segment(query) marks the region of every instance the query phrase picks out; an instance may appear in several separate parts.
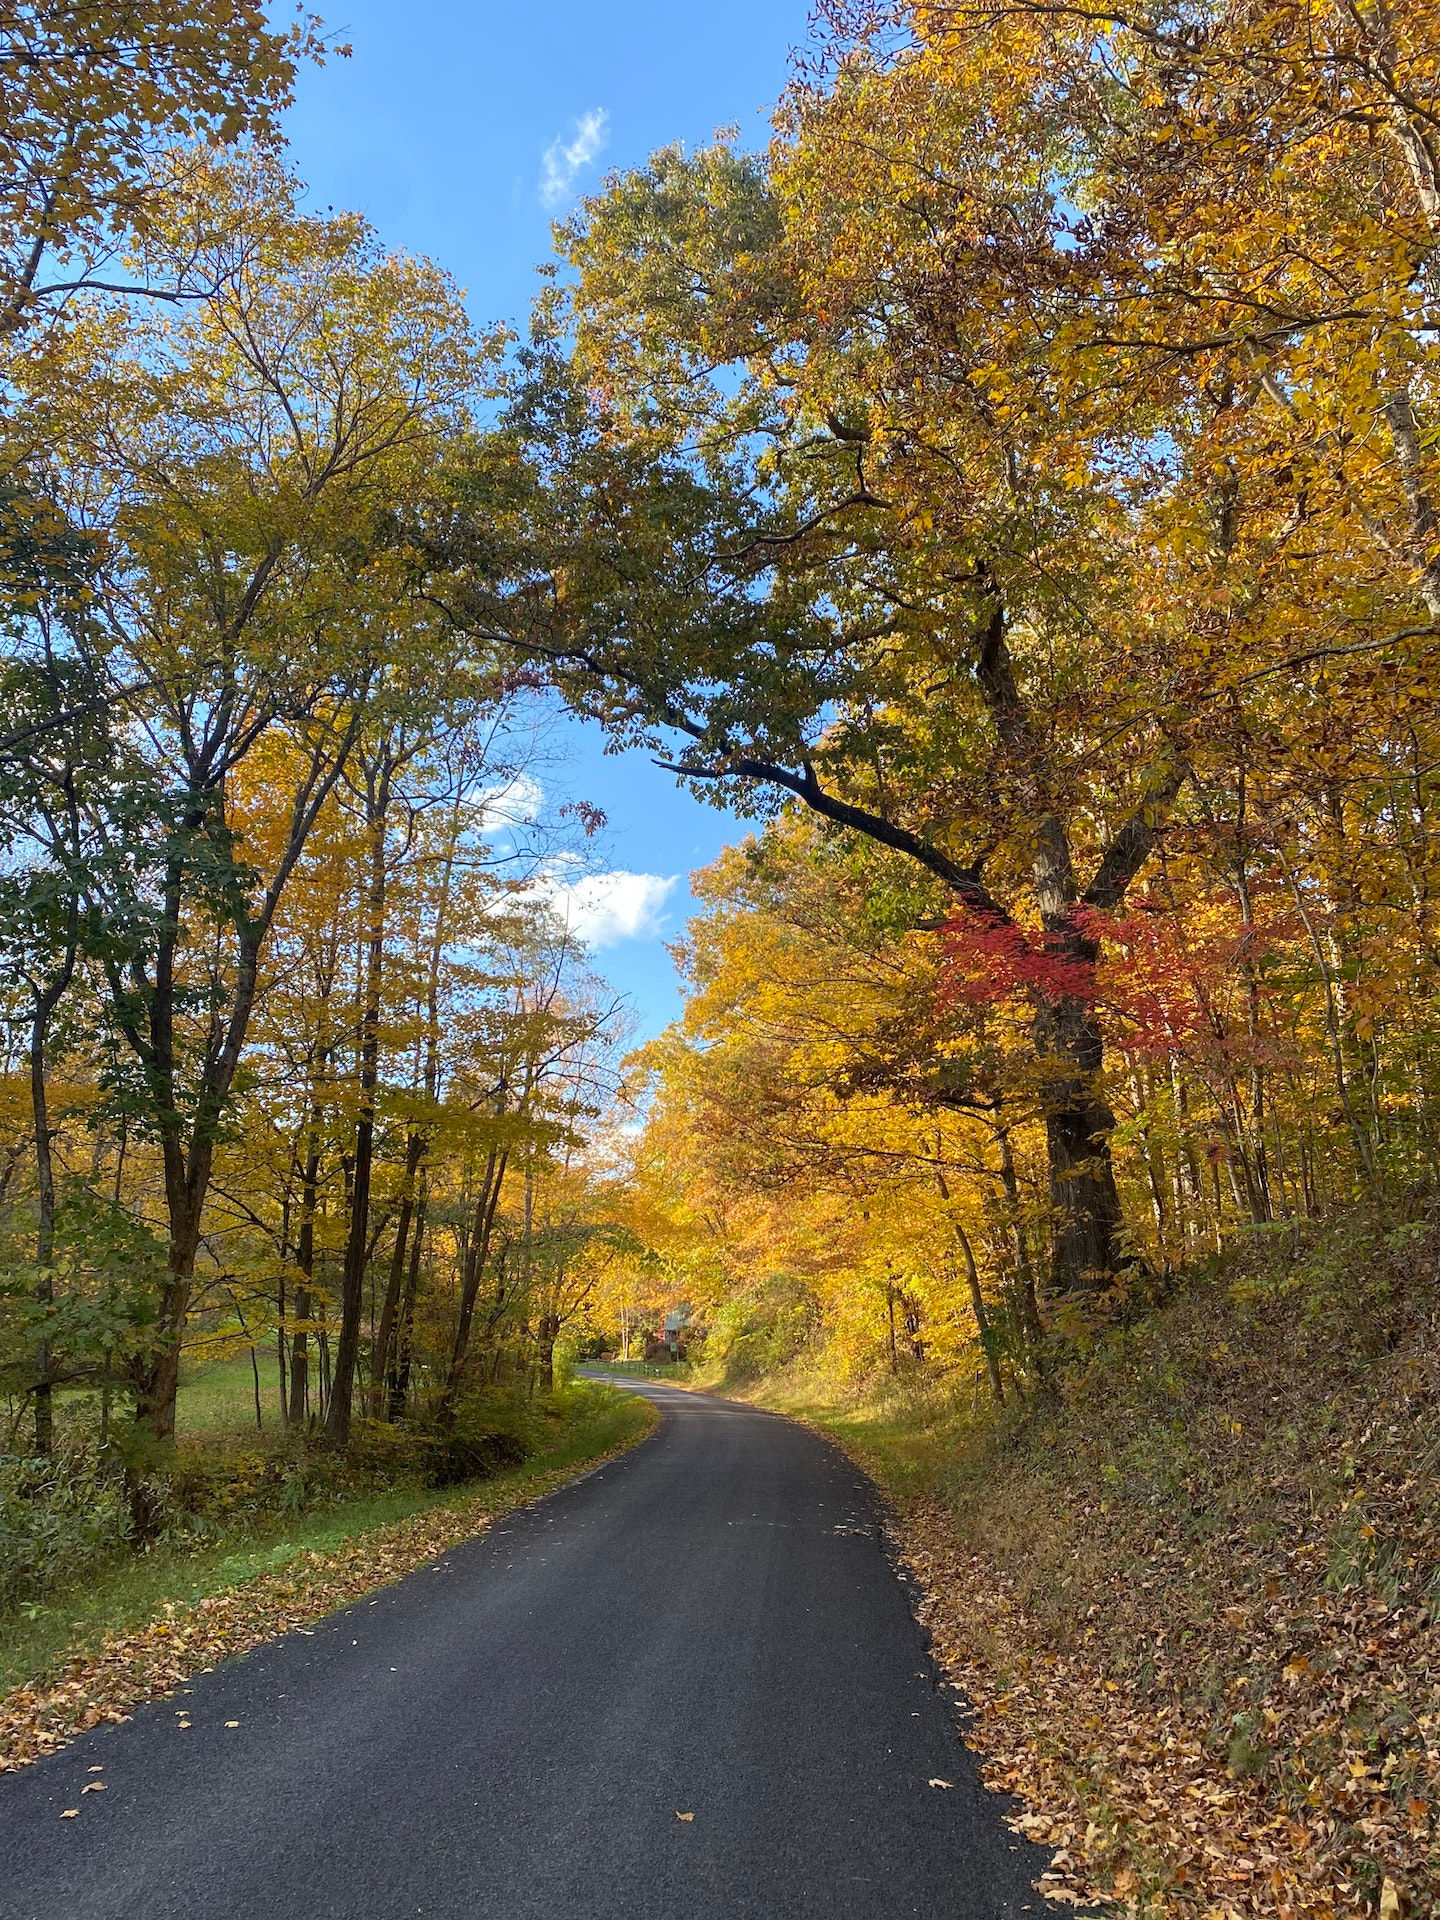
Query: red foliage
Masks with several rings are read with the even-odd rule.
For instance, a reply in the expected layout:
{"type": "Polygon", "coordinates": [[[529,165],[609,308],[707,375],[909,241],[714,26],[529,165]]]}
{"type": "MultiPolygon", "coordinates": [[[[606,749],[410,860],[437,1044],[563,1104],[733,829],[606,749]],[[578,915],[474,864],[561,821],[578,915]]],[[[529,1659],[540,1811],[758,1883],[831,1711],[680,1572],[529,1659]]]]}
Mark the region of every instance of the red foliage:
{"type": "Polygon", "coordinates": [[[1013,922],[962,909],[946,925],[940,1004],[985,1007],[1010,1004],[1029,1009],[1064,998],[1102,1007],[1114,1020],[1127,1051],[1160,1059],[1245,1051],[1246,1041],[1228,1031],[1227,1010],[1247,968],[1258,968],[1294,931],[1278,920],[1245,927],[1228,897],[1211,897],[1182,911],[1144,901],[1123,918],[1077,904],[1066,934],[1034,933],[1013,922]]]}
{"type": "MultiPolygon", "coordinates": [[[[941,1004],[963,1001],[974,1006],[996,1005],[1016,1000],[1035,1002],[1065,999],[1095,1000],[1096,996],[1096,969],[1094,961],[1061,936],[1044,934],[1032,937],[1022,926],[994,915],[961,908],[945,926],[946,958],[942,971],[941,1004]]],[[[1090,946],[1094,938],[1076,912],[1075,937],[1090,946]]]]}

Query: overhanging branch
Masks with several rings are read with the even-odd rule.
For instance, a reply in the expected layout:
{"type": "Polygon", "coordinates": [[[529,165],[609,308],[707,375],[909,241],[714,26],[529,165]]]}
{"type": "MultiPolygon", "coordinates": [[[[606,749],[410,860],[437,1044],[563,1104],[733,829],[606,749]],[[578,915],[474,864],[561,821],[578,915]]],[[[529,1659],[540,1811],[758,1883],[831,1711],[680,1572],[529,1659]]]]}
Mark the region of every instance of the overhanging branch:
{"type": "Polygon", "coordinates": [[[685,778],[707,780],[740,778],[776,786],[791,793],[820,816],[911,858],[944,883],[968,907],[994,921],[1009,924],[1010,916],[980,882],[976,868],[962,866],[918,834],[826,791],[808,760],[800,772],[744,754],[726,758],[720,765],[661,761],[656,764],[685,778]]]}
{"type": "Polygon", "coordinates": [[[1158,841],[1162,818],[1178,793],[1186,775],[1184,766],[1175,766],[1156,792],[1134,812],[1116,834],[1103,854],[1092,881],[1082,897],[1082,904],[1103,911],[1112,911],[1122,903],[1129,886],[1137,876],[1158,841]]]}

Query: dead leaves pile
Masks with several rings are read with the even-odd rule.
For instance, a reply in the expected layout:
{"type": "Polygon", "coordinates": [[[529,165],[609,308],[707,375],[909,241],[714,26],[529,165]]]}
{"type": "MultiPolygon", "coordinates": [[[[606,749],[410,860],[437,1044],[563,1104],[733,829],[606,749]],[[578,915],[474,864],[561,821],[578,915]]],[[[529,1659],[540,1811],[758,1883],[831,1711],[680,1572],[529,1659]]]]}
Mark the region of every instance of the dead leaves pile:
{"type": "MultiPolygon", "coordinates": [[[[360,1535],[340,1549],[324,1553],[308,1550],[283,1569],[184,1607],[168,1603],[164,1615],[132,1631],[108,1637],[96,1651],[79,1651],[62,1667],[0,1700],[0,1772],[18,1771],[99,1724],[123,1722],[137,1706],[165,1694],[192,1677],[290,1631],[303,1628],[377,1588],[393,1582],[486,1529],[495,1519],[575,1478],[579,1466],[557,1469],[515,1488],[483,1488],[465,1501],[428,1510],[360,1535]]],[[[610,1452],[628,1449],[638,1434],[610,1452]]]]}
{"type": "MultiPolygon", "coordinates": [[[[1388,1792],[1390,1766],[1353,1747],[1311,1788],[1301,1809],[1284,1805],[1267,1780],[1238,1777],[1217,1760],[1195,1715],[1114,1681],[1092,1653],[1059,1653],[984,1558],[961,1553],[944,1511],[923,1505],[905,1515],[901,1552],[926,1595],[921,1611],[940,1661],[973,1710],[965,1736],[982,1756],[986,1781],[1025,1804],[1013,1824],[1031,1840],[1060,1849],[1043,1889],[1051,1897],[1088,1905],[1105,1899],[1130,1909],[1299,1919],[1371,1911],[1433,1912],[1437,1864],[1431,1810],[1440,1800],[1440,1718],[1421,1715],[1422,1761],[1432,1797],[1388,1792]],[[1386,1867],[1377,1904],[1353,1877],[1355,1827],[1386,1867]]],[[[1413,1622],[1389,1622],[1361,1640],[1341,1619],[1358,1660],[1341,1688],[1315,1674],[1301,1681],[1323,1721],[1343,1721],[1347,1695],[1366,1667],[1374,1674],[1418,1639],[1413,1622]]],[[[1416,1648],[1424,1676],[1433,1674],[1433,1634],[1416,1648]]]]}
{"type": "Polygon", "coordinates": [[[1317,1358],[1315,1337],[1299,1320],[1216,1341],[1215,1321],[1199,1313],[1133,1344],[1131,1358],[1025,1435],[961,1469],[946,1491],[905,1505],[896,1544],[920,1585],[937,1656],[974,1711],[967,1732],[992,1785],[1020,1799],[1019,1831],[1059,1850],[1046,1890],[1052,1897],[1146,1913],[1286,1920],[1423,1920],[1440,1912],[1440,1493],[1434,1437],[1440,1417],[1440,1344],[1433,1321],[1408,1329],[1394,1350],[1317,1358]]]}

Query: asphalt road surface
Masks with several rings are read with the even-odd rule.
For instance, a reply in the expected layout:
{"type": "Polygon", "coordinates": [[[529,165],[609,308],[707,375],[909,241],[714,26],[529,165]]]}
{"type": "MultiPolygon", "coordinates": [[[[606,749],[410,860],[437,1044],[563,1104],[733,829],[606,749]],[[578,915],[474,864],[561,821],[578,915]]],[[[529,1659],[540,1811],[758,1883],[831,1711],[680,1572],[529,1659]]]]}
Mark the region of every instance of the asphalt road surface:
{"type": "Polygon", "coordinates": [[[950,1920],[1044,1912],[1033,1886],[1046,1857],[1007,1830],[959,1737],[955,1694],[943,1686],[880,1543],[873,1493],[837,1451],[797,1424],[711,1398],[643,1385],[663,1411],[661,1430],[637,1448],[305,1635],[291,1634],[17,1774],[0,1778],[0,1914],[14,1920],[600,1920],[950,1920]],[[108,1790],[80,1797],[92,1777],[108,1790]]]}

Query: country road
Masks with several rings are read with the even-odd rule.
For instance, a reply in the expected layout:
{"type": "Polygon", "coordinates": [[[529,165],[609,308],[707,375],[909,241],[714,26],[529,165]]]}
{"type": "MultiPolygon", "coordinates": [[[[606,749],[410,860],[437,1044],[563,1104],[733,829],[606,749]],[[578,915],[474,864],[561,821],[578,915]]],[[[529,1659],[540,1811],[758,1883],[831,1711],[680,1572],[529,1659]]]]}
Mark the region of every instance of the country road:
{"type": "Polygon", "coordinates": [[[950,1920],[1044,1912],[1033,1886],[1046,1857],[1008,1831],[958,1736],[954,1696],[941,1689],[903,1591],[881,1550],[873,1492],[839,1454],[801,1426],[730,1403],[644,1383],[663,1424],[646,1443],[316,1629],[271,1644],[0,1784],[0,1912],[6,1920],[482,1920],[950,1920]]]}

